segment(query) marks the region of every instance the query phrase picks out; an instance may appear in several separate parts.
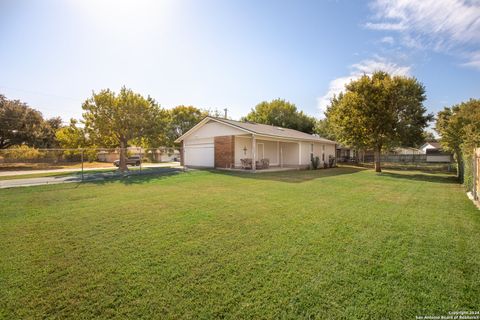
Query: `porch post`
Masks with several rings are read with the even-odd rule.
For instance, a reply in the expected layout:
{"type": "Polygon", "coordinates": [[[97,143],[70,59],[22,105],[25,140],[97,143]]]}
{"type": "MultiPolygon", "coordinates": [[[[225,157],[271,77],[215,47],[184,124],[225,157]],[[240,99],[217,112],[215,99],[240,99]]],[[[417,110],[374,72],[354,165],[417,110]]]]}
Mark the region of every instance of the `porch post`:
{"type": "Polygon", "coordinates": [[[299,169],[301,165],[301,144],[302,143],[298,142],[299,151],[298,164],[299,169]]]}
{"type": "Polygon", "coordinates": [[[281,168],[282,166],[281,162],[280,147],[280,143],[277,139],[277,161],[280,166],[281,168]]]}
{"type": "Polygon", "coordinates": [[[256,170],[256,138],[254,134],[252,134],[252,171],[255,172],[256,170]]]}

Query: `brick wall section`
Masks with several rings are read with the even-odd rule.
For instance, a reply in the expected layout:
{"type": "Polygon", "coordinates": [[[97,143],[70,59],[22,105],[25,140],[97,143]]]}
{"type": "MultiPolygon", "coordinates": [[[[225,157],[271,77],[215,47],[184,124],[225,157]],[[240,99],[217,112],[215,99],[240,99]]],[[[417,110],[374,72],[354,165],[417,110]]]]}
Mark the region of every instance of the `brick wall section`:
{"type": "Polygon", "coordinates": [[[181,141],[180,148],[180,165],[183,166],[184,166],[184,141],[181,141]]]}
{"type": "Polygon", "coordinates": [[[214,138],[214,163],[215,167],[220,168],[234,168],[234,159],[235,141],[234,136],[219,136],[214,138]]]}

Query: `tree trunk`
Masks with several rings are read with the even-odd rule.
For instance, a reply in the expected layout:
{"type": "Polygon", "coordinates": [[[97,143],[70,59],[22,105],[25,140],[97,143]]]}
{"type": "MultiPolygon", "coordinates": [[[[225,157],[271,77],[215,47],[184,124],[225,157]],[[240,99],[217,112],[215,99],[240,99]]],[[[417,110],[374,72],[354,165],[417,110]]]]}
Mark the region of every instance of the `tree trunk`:
{"type": "Polygon", "coordinates": [[[374,150],[375,171],[377,172],[381,172],[381,163],[380,159],[381,155],[381,149],[380,147],[376,147],[374,150]]]}
{"type": "Polygon", "coordinates": [[[464,181],[464,163],[462,154],[461,150],[455,150],[455,154],[457,162],[457,177],[460,181],[462,184],[464,181]]]}
{"type": "Polygon", "coordinates": [[[128,171],[128,169],[126,163],[126,144],[123,140],[121,141],[120,142],[120,157],[119,170],[122,172],[128,171]]]}

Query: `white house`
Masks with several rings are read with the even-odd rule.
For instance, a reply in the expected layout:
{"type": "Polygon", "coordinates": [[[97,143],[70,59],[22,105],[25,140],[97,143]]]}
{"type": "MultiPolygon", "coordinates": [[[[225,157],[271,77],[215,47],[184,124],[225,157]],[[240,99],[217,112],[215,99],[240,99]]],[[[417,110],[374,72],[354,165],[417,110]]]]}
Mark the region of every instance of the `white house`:
{"type": "Polygon", "coordinates": [[[181,160],[182,164],[187,167],[220,168],[241,168],[246,159],[252,164],[253,172],[258,165],[258,161],[265,160],[269,162],[270,167],[280,167],[307,168],[311,162],[311,156],[319,157],[321,166],[329,163],[329,159],[335,157],[336,142],[325,139],[318,136],[305,133],[295,130],[268,125],[249,122],[244,122],[212,117],[207,117],[175,141],[182,144],[181,160]]]}
{"type": "Polygon", "coordinates": [[[428,149],[433,149],[437,150],[441,149],[441,146],[439,142],[426,142],[426,143],[422,145],[419,149],[421,150],[421,153],[426,154],[428,149]]]}

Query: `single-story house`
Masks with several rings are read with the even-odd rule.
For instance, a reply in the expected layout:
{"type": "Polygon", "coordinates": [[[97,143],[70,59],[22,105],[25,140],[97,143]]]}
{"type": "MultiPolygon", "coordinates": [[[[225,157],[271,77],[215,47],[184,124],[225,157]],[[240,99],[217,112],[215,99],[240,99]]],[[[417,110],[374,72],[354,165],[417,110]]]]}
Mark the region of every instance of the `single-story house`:
{"type": "Polygon", "coordinates": [[[439,142],[426,142],[426,143],[422,145],[419,149],[421,150],[421,153],[426,154],[429,149],[437,150],[441,150],[441,146],[439,142]]]}
{"type": "Polygon", "coordinates": [[[310,166],[312,156],[319,157],[320,165],[329,164],[329,160],[335,158],[336,142],[295,130],[257,123],[236,121],[222,118],[206,117],[195,126],[176,140],[175,143],[181,143],[181,164],[187,167],[220,168],[232,169],[243,168],[245,163],[249,163],[253,172],[259,167],[259,163],[269,163],[269,167],[279,167],[306,168],[310,166]]]}

